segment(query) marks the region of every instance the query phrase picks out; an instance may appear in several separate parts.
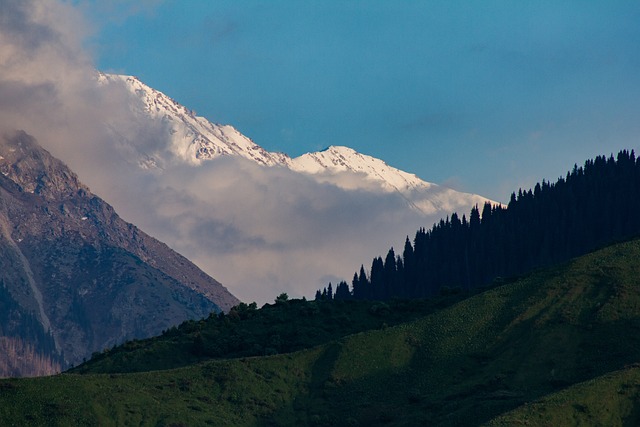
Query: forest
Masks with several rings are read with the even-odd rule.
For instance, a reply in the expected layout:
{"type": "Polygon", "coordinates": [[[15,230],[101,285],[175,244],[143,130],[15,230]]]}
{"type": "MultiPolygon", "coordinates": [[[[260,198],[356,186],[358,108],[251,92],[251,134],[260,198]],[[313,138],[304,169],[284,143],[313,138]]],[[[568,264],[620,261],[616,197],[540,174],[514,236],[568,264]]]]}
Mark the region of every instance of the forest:
{"type": "Polygon", "coordinates": [[[512,193],[507,206],[486,204],[472,209],[468,217],[454,213],[428,230],[421,227],[416,233],[412,243],[407,236],[402,253],[398,255],[392,247],[385,257],[374,257],[369,272],[363,266],[354,274],[351,287],[343,280],[334,289],[331,283],[325,288],[316,292],[316,299],[388,300],[394,298],[423,298],[445,293],[481,287],[509,278],[517,277],[533,270],[558,264],[618,241],[624,241],[640,234],[640,224],[637,220],[637,214],[640,210],[640,159],[636,159],[634,151],[622,150],[615,156],[599,156],[580,167],[574,165],[573,169],[554,183],[543,181],[532,189],[512,193]]]}

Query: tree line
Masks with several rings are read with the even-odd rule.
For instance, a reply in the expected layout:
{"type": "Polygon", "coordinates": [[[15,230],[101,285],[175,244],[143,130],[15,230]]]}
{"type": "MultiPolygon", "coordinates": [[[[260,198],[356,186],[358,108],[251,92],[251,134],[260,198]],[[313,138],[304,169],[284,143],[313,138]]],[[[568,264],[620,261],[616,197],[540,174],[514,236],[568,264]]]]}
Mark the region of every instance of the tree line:
{"type": "Polygon", "coordinates": [[[354,275],[350,286],[344,281],[317,291],[315,299],[341,299],[386,300],[393,298],[421,298],[434,296],[446,289],[468,290],[490,284],[498,278],[519,276],[537,268],[553,265],[587,253],[617,241],[628,239],[640,234],[640,159],[636,159],[634,151],[623,150],[615,157],[600,156],[586,161],[583,167],[574,165],[573,169],[554,183],[543,181],[535,185],[533,190],[513,192],[507,206],[486,204],[480,208],[476,205],[471,211],[468,218],[455,213],[433,225],[430,230],[418,229],[412,243],[407,236],[402,253],[396,253],[392,247],[385,257],[375,257],[368,272],[363,265],[354,275]]]}

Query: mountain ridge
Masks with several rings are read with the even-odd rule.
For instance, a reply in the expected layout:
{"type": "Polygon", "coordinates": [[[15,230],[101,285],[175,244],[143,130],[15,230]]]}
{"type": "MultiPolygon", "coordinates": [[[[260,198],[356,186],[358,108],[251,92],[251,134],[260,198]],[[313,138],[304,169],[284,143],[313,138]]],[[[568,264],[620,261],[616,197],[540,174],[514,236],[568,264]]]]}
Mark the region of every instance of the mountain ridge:
{"type": "MultiPolygon", "coordinates": [[[[271,166],[285,163],[289,156],[283,153],[271,153],[264,149],[242,134],[231,125],[219,125],[211,122],[205,118],[197,116],[194,111],[187,108],[163,93],[141,82],[138,78],[133,76],[98,73],[98,84],[106,88],[111,84],[123,85],[125,89],[139,101],[137,108],[141,109],[137,113],[145,113],[154,119],[158,119],[167,126],[167,130],[171,135],[171,143],[170,152],[175,156],[190,164],[199,164],[204,160],[208,160],[225,155],[236,155],[266,166],[271,166]]],[[[141,162],[142,167],[162,167],[158,160],[162,153],[146,153],[149,163],[141,162]]],[[[135,109],[131,112],[136,113],[135,109]]]]}

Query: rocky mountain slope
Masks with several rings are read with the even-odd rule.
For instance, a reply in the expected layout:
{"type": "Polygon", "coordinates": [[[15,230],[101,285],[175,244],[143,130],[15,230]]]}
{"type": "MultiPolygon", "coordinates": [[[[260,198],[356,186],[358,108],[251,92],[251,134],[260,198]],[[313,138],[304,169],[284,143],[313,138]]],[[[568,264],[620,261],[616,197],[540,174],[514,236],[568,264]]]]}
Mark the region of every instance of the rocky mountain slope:
{"type": "Polygon", "coordinates": [[[203,317],[214,311],[227,310],[239,301],[222,286],[185,258],[120,218],[111,206],[90,192],[70,169],[39,146],[35,140],[23,131],[0,139],[0,277],[2,301],[7,309],[6,320],[0,328],[1,335],[21,337],[51,357],[60,359],[62,365],[75,364],[95,351],[110,347],[126,339],[151,336],[186,319],[203,317]],[[30,329],[24,326],[25,319],[32,319],[30,329]]]}

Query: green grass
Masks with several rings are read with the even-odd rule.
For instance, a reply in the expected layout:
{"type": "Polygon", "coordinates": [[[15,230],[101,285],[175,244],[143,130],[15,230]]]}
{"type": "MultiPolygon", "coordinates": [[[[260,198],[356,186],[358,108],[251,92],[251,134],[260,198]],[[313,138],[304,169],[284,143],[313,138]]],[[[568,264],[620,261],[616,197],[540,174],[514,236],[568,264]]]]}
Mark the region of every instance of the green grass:
{"type": "Polygon", "coordinates": [[[208,361],[176,369],[126,374],[64,374],[50,378],[0,381],[0,418],[8,425],[216,425],[225,426],[319,425],[454,426],[478,425],[489,422],[508,425],[540,418],[538,425],[574,425],[571,416],[588,426],[591,420],[621,425],[637,420],[637,371],[621,369],[640,360],[640,241],[615,245],[552,269],[544,270],[427,314],[413,321],[392,326],[378,325],[378,329],[333,339],[316,347],[287,354],[208,361]],[[599,391],[616,394],[613,398],[601,399],[599,391]]]}
{"type": "Polygon", "coordinates": [[[635,426],[640,425],[640,370],[637,366],[614,372],[573,386],[516,409],[498,417],[485,425],[493,427],[521,425],[534,426],[571,426],[575,425],[616,427],[617,426],[635,426]]]}
{"type": "Polygon", "coordinates": [[[209,362],[192,367],[173,370],[116,375],[86,375],[64,374],[55,377],[30,380],[6,380],[1,383],[3,403],[0,407],[0,417],[6,425],[55,425],[66,426],[95,425],[138,425],[142,426],[171,425],[229,425],[246,426],[255,425],[261,417],[292,405],[295,396],[304,391],[298,387],[302,384],[314,353],[307,353],[294,358],[287,357],[238,360],[231,362],[209,362]]]}
{"type": "Polygon", "coordinates": [[[462,293],[445,295],[431,300],[394,301],[386,303],[363,301],[317,301],[295,300],[264,305],[260,310],[254,305],[241,304],[235,307],[227,314],[214,314],[199,321],[188,321],[165,332],[160,336],[144,340],[134,340],[96,355],[89,361],[69,371],[76,373],[121,373],[168,369],[213,359],[224,359],[287,353],[312,347],[356,333],[411,321],[451,305],[465,297],[462,293]]]}

